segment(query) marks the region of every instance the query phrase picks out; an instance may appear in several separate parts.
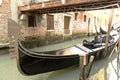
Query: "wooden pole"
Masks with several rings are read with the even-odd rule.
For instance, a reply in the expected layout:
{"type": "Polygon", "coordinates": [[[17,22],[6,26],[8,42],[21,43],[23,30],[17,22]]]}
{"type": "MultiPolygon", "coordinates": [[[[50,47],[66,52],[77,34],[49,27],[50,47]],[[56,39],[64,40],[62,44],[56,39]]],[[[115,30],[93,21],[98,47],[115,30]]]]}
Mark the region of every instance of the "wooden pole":
{"type": "Polygon", "coordinates": [[[112,24],[113,15],[114,13],[114,9],[113,9],[110,11],[109,18],[108,31],[106,36],[105,49],[104,57],[106,57],[106,56],[108,52],[107,49],[108,51],[108,41],[109,37],[112,24]]]}
{"type": "Polygon", "coordinates": [[[90,59],[88,66],[88,70],[86,76],[87,77],[89,77],[92,66],[94,60],[94,56],[92,55],[91,54],[90,59]]]}
{"type": "Polygon", "coordinates": [[[87,61],[88,55],[79,55],[79,61],[80,73],[79,80],[86,80],[86,78],[88,78],[91,70],[94,58],[95,57],[91,55],[90,58],[87,70],[86,67],[86,66],[88,62],[87,61]]]}
{"type": "Polygon", "coordinates": [[[79,61],[80,71],[80,75],[79,80],[85,80],[84,72],[85,72],[84,60],[84,56],[80,56],[79,58],[80,60],[79,61]]]}
{"type": "MultiPolygon", "coordinates": [[[[109,57],[111,57],[113,54],[116,47],[118,47],[119,44],[120,46],[120,36],[114,47],[112,51],[113,52],[111,52],[109,57]]],[[[119,48],[118,49],[119,51],[119,48]]]]}
{"type": "Polygon", "coordinates": [[[85,80],[86,78],[86,74],[85,76],[86,72],[86,68],[85,67],[87,63],[87,55],[86,54],[84,55],[79,55],[79,63],[80,73],[79,80],[85,80]]]}
{"type": "Polygon", "coordinates": [[[120,68],[119,70],[120,66],[120,44],[119,42],[118,50],[117,54],[118,52],[117,57],[117,80],[119,80],[119,76],[120,68]]]}

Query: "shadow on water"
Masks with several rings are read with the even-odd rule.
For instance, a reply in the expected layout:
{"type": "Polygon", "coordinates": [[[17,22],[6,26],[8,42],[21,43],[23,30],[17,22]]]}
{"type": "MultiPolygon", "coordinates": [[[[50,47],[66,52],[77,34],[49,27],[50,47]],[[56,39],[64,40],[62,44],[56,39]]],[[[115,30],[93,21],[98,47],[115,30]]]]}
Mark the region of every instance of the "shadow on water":
{"type": "Polygon", "coordinates": [[[0,48],[0,55],[7,54],[9,53],[9,48],[7,47],[3,48],[0,48]]]}

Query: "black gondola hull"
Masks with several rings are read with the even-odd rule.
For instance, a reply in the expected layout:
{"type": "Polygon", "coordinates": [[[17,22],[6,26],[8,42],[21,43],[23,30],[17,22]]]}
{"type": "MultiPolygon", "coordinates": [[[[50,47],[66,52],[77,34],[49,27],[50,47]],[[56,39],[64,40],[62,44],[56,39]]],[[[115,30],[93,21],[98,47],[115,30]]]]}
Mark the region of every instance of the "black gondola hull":
{"type": "Polygon", "coordinates": [[[40,58],[33,57],[26,55],[22,54],[22,52],[20,50],[19,53],[20,53],[19,56],[21,55],[25,55],[20,57],[19,58],[19,65],[23,73],[29,75],[33,75],[43,73],[57,70],[69,67],[70,66],[71,66],[75,65],[79,63],[79,59],[78,56],[75,56],[70,58],[54,59],[40,58]]]}
{"type": "MultiPolygon", "coordinates": [[[[29,55],[28,52],[26,52],[19,44],[19,51],[18,49],[19,53],[19,61],[18,59],[19,63],[18,61],[19,70],[21,70],[21,72],[27,75],[34,75],[47,72],[58,70],[66,68],[71,66],[78,65],[79,63],[79,55],[73,55],[65,56],[66,57],[62,56],[58,57],[60,56],[55,57],[57,56],[50,56],[52,57],[48,56],[50,57],[44,56],[40,56],[39,54],[39,57],[37,57],[33,55],[29,55]]],[[[94,50],[86,55],[88,56],[87,60],[89,61],[90,56],[93,55],[95,56],[95,60],[102,58],[103,58],[104,53],[103,55],[104,52],[105,54],[105,49],[104,47],[98,50],[94,50]]],[[[108,48],[109,52],[108,52],[107,56],[111,54],[108,54],[111,52],[113,48],[115,43],[108,46],[108,48]]]]}

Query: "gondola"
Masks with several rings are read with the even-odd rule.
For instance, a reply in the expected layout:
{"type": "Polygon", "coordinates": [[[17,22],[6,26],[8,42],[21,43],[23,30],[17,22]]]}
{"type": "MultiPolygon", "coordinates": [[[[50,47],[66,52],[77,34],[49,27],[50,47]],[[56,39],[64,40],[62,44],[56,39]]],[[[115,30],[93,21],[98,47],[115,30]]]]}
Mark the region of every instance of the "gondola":
{"type": "Polygon", "coordinates": [[[103,30],[100,26],[100,33],[105,34],[108,32],[104,30],[103,30]]]}
{"type": "MultiPolygon", "coordinates": [[[[91,45],[95,47],[91,47],[90,48],[91,44],[84,42],[84,44],[83,45],[79,44],[77,44],[73,46],[66,48],[53,51],[41,52],[37,52],[36,50],[36,52],[29,49],[26,49],[22,44],[20,40],[18,42],[18,51],[19,55],[18,62],[18,68],[20,71],[22,73],[26,75],[34,75],[42,73],[44,73],[52,71],[58,70],[72,66],[80,64],[79,63],[79,56],[83,54],[86,54],[88,56],[87,60],[89,61],[91,55],[92,55],[96,58],[93,60],[96,60],[103,57],[105,50],[105,44],[104,42],[98,43],[93,44],[95,45],[91,45]],[[88,45],[85,45],[86,44],[88,45]]],[[[109,42],[108,47],[108,54],[106,55],[110,55],[111,52],[114,47],[114,46],[116,43],[118,38],[118,34],[114,34],[116,35],[113,35],[113,40],[115,41],[109,42]]]]}

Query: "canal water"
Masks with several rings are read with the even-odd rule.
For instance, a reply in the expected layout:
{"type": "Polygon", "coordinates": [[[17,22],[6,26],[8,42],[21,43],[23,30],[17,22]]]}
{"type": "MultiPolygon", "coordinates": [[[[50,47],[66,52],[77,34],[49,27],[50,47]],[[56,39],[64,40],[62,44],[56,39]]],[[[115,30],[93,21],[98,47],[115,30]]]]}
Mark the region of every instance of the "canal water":
{"type": "MultiPolygon", "coordinates": [[[[3,54],[5,55],[0,55],[0,80],[79,80],[79,75],[80,71],[79,70],[79,66],[76,66],[60,70],[47,73],[35,75],[34,76],[30,76],[22,75],[17,68],[17,62],[15,58],[12,58],[10,54],[3,54]]],[[[120,66],[117,65],[117,63],[120,63],[120,62],[117,61],[117,53],[115,53],[112,57],[104,59],[98,60],[93,63],[93,65],[89,78],[85,79],[88,80],[120,80],[120,71],[119,73],[120,66]]]]}
{"type": "MultiPolygon", "coordinates": [[[[11,58],[11,55],[7,54],[3,55],[1,55],[0,58],[0,80],[79,80],[79,67],[77,66],[72,67],[60,70],[47,73],[35,75],[36,76],[29,76],[23,75],[18,71],[17,67],[17,63],[15,58],[11,58]]],[[[120,80],[120,73],[117,73],[118,69],[117,68],[117,63],[116,65],[117,61],[116,54],[114,54],[111,58],[107,58],[105,59],[99,60],[93,63],[93,65],[90,75],[91,76],[87,79],[85,80],[120,80]]]]}

